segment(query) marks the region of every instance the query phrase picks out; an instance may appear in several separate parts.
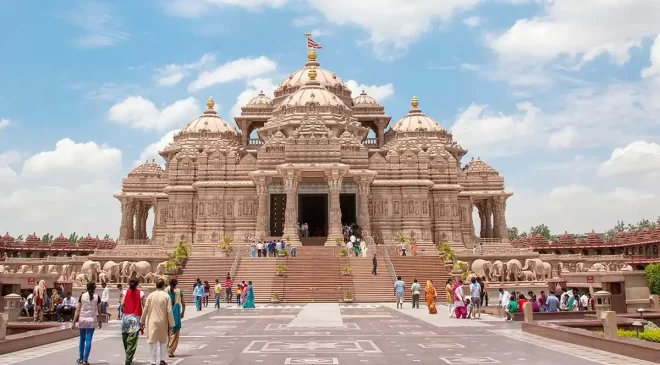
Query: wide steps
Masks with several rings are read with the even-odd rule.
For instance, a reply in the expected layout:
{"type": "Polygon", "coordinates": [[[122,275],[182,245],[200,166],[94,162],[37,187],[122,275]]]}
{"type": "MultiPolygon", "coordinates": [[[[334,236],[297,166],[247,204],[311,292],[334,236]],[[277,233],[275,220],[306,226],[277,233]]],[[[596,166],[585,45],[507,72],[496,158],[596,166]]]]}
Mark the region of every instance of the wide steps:
{"type": "Polygon", "coordinates": [[[286,265],[286,258],[262,257],[242,257],[235,276],[233,279],[233,291],[235,294],[238,283],[244,281],[247,283],[251,280],[255,296],[255,302],[261,303],[270,301],[273,293],[277,292],[281,294],[283,282],[283,278],[278,277],[276,273],[276,269],[278,265],[286,265]]]}
{"type": "MultiPolygon", "coordinates": [[[[213,287],[216,279],[223,283],[234,262],[234,258],[204,257],[191,256],[182,271],[177,277],[179,287],[186,291],[191,290],[198,277],[202,281],[208,281],[213,287]]],[[[214,291],[212,287],[212,293],[214,291]]]]}
{"type": "Polygon", "coordinates": [[[410,288],[415,278],[424,289],[427,280],[431,280],[437,290],[437,302],[445,302],[446,294],[444,288],[447,280],[450,276],[442,258],[438,256],[409,256],[403,257],[400,256],[396,257],[391,257],[390,259],[395,269],[397,276],[401,276],[403,281],[406,283],[405,298],[408,301],[412,300],[410,288]]]}
{"type": "Polygon", "coordinates": [[[341,270],[344,266],[340,263],[340,259],[332,256],[327,256],[323,257],[302,257],[288,258],[287,263],[288,268],[284,282],[284,292],[283,299],[289,302],[338,302],[343,300],[345,293],[352,290],[352,283],[349,284],[349,278],[342,277],[341,270]]]}
{"type": "Polygon", "coordinates": [[[354,302],[372,303],[392,301],[394,299],[393,290],[393,282],[387,269],[387,265],[382,258],[378,264],[378,275],[375,276],[371,275],[372,271],[372,258],[354,257],[350,257],[349,262],[351,267],[354,298],[354,302]]]}

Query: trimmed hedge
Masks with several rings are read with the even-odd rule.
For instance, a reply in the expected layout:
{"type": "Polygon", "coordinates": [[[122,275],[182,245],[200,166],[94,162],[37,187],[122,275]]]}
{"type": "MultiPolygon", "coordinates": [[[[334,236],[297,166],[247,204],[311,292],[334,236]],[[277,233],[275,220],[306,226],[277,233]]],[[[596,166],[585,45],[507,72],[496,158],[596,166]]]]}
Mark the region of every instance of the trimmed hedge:
{"type": "MultiPolygon", "coordinates": [[[[652,342],[660,343],[660,329],[648,329],[639,334],[639,339],[652,342]]],[[[617,329],[617,333],[619,337],[633,338],[637,338],[636,330],[629,330],[617,329]]]]}
{"type": "Polygon", "coordinates": [[[651,293],[651,294],[660,295],[660,262],[655,264],[651,264],[646,267],[645,271],[647,280],[647,284],[651,293]]]}

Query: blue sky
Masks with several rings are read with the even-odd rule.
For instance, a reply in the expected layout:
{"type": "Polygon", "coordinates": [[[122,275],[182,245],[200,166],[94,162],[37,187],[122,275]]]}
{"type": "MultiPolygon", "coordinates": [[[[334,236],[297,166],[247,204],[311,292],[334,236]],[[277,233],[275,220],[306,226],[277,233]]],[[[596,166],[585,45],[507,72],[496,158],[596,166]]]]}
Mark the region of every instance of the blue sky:
{"type": "Polygon", "coordinates": [[[138,2],[97,0],[58,2],[0,2],[0,173],[0,229],[16,235],[36,231],[117,234],[120,208],[111,195],[120,189],[121,179],[140,160],[151,156],[167,142],[167,136],[202,111],[207,97],[213,95],[220,115],[232,122],[233,112],[261,89],[270,94],[282,78],[302,67],[305,61],[305,32],[309,30],[324,48],[318,52],[321,66],[339,75],[357,94],[363,88],[379,99],[394,122],[407,112],[412,95],[417,95],[424,112],[454,132],[455,139],[470,151],[469,157],[481,157],[506,177],[507,189],[515,193],[508,203],[508,223],[522,228],[546,222],[553,232],[604,230],[619,220],[632,221],[659,216],[657,189],[653,183],[660,166],[658,117],[660,110],[660,4],[653,0],[585,0],[578,3],[567,0],[425,0],[337,1],[307,0],[147,0],[138,2]]]}

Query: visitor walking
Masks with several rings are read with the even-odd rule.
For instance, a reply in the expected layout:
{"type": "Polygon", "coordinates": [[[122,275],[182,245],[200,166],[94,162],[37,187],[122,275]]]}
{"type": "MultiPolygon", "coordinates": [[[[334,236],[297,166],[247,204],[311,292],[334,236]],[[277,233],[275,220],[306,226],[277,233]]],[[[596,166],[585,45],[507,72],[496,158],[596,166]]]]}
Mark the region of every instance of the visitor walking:
{"type": "MultiPolygon", "coordinates": [[[[165,282],[163,279],[158,279],[156,283],[156,291],[149,294],[140,322],[140,328],[143,332],[146,325],[147,331],[147,340],[149,345],[150,363],[154,364],[164,365],[167,352],[167,345],[169,338],[169,328],[173,328],[175,324],[172,311],[171,298],[164,292],[165,282]]],[[[198,287],[201,287],[201,283],[199,283],[198,287]]]]}
{"type": "Polygon", "coordinates": [[[471,296],[470,300],[472,309],[472,313],[468,313],[468,317],[472,319],[480,319],[481,305],[481,286],[478,281],[476,277],[472,277],[470,287],[471,296]]]}
{"type": "Polygon", "coordinates": [[[411,287],[412,301],[412,308],[420,309],[419,308],[419,302],[421,289],[421,285],[419,284],[417,279],[415,278],[413,283],[411,287]]]}
{"type": "Polygon", "coordinates": [[[405,283],[402,279],[401,276],[398,276],[394,286],[394,293],[396,297],[397,307],[397,309],[403,309],[404,296],[405,290],[405,283]]]}
{"type": "Polygon", "coordinates": [[[454,307],[455,317],[458,319],[467,319],[467,310],[465,300],[463,293],[462,281],[459,280],[454,284],[453,289],[454,307]]]}
{"type": "Polygon", "coordinates": [[[406,242],[401,242],[401,248],[402,256],[407,256],[406,253],[407,245],[406,247],[406,242]]]}
{"type": "Polygon", "coordinates": [[[502,309],[507,317],[506,319],[507,321],[509,317],[508,315],[509,303],[511,295],[509,292],[505,291],[504,290],[503,288],[499,288],[499,305],[502,309]]]}
{"type": "Polygon", "coordinates": [[[80,306],[78,306],[73,319],[72,330],[78,325],[80,338],[79,345],[79,358],[77,361],[78,364],[89,365],[88,361],[94,332],[98,326],[99,330],[102,326],[102,322],[97,320],[101,313],[100,308],[100,296],[93,294],[97,285],[93,282],[88,282],[86,288],[86,292],[82,293],[79,299],[80,306]]]}
{"type": "Polygon", "coordinates": [[[428,280],[426,284],[425,291],[425,297],[428,309],[430,314],[435,314],[437,313],[437,309],[435,299],[436,301],[437,292],[433,285],[432,281],[428,280]]]}
{"type": "MultiPolygon", "coordinates": [[[[174,357],[174,354],[178,346],[179,338],[180,337],[181,321],[184,317],[185,311],[185,303],[182,291],[181,289],[177,288],[178,281],[172,278],[169,282],[169,286],[166,291],[170,299],[174,324],[169,333],[168,354],[170,358],[174,357]]],[[[216,303],[219,303],[219,299],[216,298],[216,303]]],[[[215,296],[219,298],[219,293],[215,296]]]]}
{"type": "Polygon", "coordinates": [[[125,352],[125,364],[128,365],[132,364],[137,347],[140,328],[140,319],[142,315],[143,303],[141,291],[137,288],[139,281],[136,279],[130,279],[129,284],[129,288],[123,296],[122,302],[123,314],[120,327],[122,334],[122,340],[125,352]]]}
{"type": "Polygon", "coordinates": [[[101,297],[101,313],[104,315],[108,315],[107,311],[110,293],[109,290],[105,281],[101,282],[101,284],[103,289],[101,297]]]}
{"type": "Polygon", "coordinates": [[[362,255],[363,258],[366,258],[367,256],[367,247],[366,243],[364,239],[360,240],[360,251],[362,255]]]}
{"type": "Polygon", "coordinates": [[[40,280],[33,290],[33,295],[32,302],[34,306],[34,322],[42,322],[43,320],[44,306],[46,301],[47,293],[44,280],[40,280]]]}
{"type": "Polygon", "coordinates": [[[117,309],[118,313],[118,320],[121,320],[122,316],[122,301],[124,293],[123,292],[123,288],[121,284],[117,284],[116,288],[117,288],[119,295],[119,301],[117,309]]]}
{"type": "Polygon", "coordinates": [[[372,260],[372,276],[378,275],[377,274],[377,262],[376,253],[374,253],[372,260]]]}
{"type": "Polygon", "coordinates": [[[204,287],[201,280],[197,279],[197,283],[195,285],[195,289],[193,289],[193,294],[195,297],[195,307],[197,307],[197,311],[201,311],[202,309],[202,297],[204,297],[204,287]]]}
{"type": "Polygon", "coordinates": [[[215,296],[215,304],[214,308],[220,308],[220,299],[222,291],[223,288],[218,279],[216,279],[215,282],[214,290],[215,296]]]}
{"type": "Polygon", "coordinates": [[[255,308],[254,297],[254,293],[252,283],[252,281],[249,281],[247,287],[248,288],[244,288],[244,293],[243,308],[255,308]]]}
{"type": "Polygon", "coordinates": [[[546,300],[547,312],[558,312],[560,304],[559,305],[559,300],[556,296],[554,291],[550,291],[549,295],[546,300]]]}
{"type": "Polygon", "coordinates": [[[209,281],[204,281],[204,286],[203,284],[204,292],[203,302],[205,308],[208,307],[210,292],[210,286],[208,282],[209,281]]]}
{"type": "Polygon", "coordinates": [[[228,274],[226,277],[225,284],[224,282],[225,294],[226,302],[229,303],[232,301],[232,296],[233,298],[232,291],[232,283],[231,276],[228,274]]]}
{"type": "Polygon", "coordinates": [[[454,313],[454,306],[453,289],[452,278],[448,278],[446,282],[446,302],[448,307],[449,313],[449,318],[453,317],[454,313]]]}

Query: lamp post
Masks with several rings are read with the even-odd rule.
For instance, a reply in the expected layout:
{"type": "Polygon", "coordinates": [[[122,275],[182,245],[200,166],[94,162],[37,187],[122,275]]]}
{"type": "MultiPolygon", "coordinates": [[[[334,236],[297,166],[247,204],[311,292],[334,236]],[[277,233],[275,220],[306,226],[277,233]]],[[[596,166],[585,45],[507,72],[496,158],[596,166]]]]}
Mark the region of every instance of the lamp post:
{"type": "Polygon", "coordinates": [[[638,340],[639,338],[639,334],[640,332],[644,332],[644,326],[641,321],[636,321],[632,323],[632,325],[636,332],[636,336],[638,340]]]}
{"type": "Polygon", "coordinates": [[[643,308],[639,308],[635,311],[640,315],[640,319],[643,319],[643,315],[646,310],[643,308]]]}

